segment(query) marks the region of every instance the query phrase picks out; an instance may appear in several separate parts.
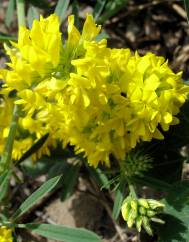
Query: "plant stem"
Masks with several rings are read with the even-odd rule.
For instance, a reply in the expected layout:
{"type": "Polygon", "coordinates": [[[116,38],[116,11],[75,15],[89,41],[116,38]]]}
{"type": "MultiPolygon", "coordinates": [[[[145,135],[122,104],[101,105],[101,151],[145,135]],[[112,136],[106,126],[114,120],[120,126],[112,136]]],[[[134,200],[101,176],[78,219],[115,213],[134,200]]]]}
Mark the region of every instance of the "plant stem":
{"type": "Polygon", "coordinates": [[[13,114],[12,121],[11,121],[9,133],[6,141],[4,150],[1,158],[0,165],[0,173],[1,173],[5,170],[9,168],[11,164],[12,153],[13,145],[16,133],[17,125],[18,125],[19,111],[18,105],[15,105],[13,110],[13,114]]]}
{"type": "Polygon", "coordinates": [[[134,199],[137,199],[138,197],[135,190],[134,186],[129,180],[130,179],[127,179],[128,181],[128,185],[131,195],[134,199]]]}
{"type": "Polygon", "coordinates": [[[25,0],[16,0],[17,9],[18,23],[19,26],[26,26],[25,19],[25,0]]]}

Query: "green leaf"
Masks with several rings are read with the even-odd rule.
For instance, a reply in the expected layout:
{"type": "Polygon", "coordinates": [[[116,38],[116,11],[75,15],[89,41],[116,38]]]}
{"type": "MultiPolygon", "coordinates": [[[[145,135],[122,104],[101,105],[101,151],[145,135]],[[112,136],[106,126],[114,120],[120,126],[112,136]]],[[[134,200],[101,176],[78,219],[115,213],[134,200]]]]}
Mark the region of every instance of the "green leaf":
{"type": "Polygon", "coordinates": [[[88,166],[88,169],[93,178],[95,179],[97,183],[101,188],[104,187],[108,189],[110,188],[110,184],[108,179],[104,172],[99,168],[95,168],[88,166]]]}
{"type": "Polygon", "coordinates": [[[68,0],[58,0],[58,2],[55,9],[55,13],[60,17],[60,22],[64,22],[62,21],[65,20],[66,16],[66,12],[68,8],[69,4],[70,1],[68,0]]]}
{"type": "Polygon", "coordinates": [[[107,2],[107,3],[105,7],[104,14],[101,15],[98,19],[98,23],[103,23],[116,14],[125,7],[128,1],[129,0],[110,0],[108,1],[107,2]]]}
{"type": "Polygon", "coordinates": [[[189,234],[189,181],[184,181],[174,185],[167,197],[161,201],[165,204],[165,208],[164,210],[165,214],[163,218],[164,222],[165,220],[165,225],[161,226],[158,232],[159,238],[159,242],[188,242],[189,234]]]}
{"type": "Polygon", "coordinates": [[[15,5],[15,0],[9,0],[8,5],[8,6],[5,17],[5,22],[6,26],[10,27],[11,21],[12,23],[15,7],[16,3],[15,5]]]}
{"type": "Polygon", "coordinates": [[[26,151],[17,163],[18,164],[19,164],[23,161],[25,160],[41,148],[47,139],[49,135],[50,134],[47,134],[42,137],[35,143],[34,144],[28,151],[26,151]]]}
{"type": "Polygon", "coordinates": [[[46,194],[49,192],[57,185],[61,178],[61,176],[57,176],[57,177],[52,178],[47,181],[39,188],[26,199],[16,211],[13,215],[12,219],[13,218],[15,220],[21,216],[27,211],[42,198],[46,194]]]}
{"type": "Polygon", "coordinates": [[[26,2],[28,2],[34,6],[35,6],[42,9],[46,9],[50,8],[50,6],[47,0],[26,0],[26,2]]]}
{"type": "Polygon", "coordinates": [[[102,40],[103,39],[107,39],[111,37],[107,34],[107,33],[103,31],[104,32],[102,32],[94,39],[98,42],[102,40]]]}
{"type": "Polygon", "coordinates": [[[187,15],[187,19],[189,22],[189,0],[184,0],[186,11],[187,15]]]}
{"type": "MultiPolygon", "coordinates": [[[[33,162],[33,160],[29,158],[23,161],[21,165],[22,171],[28,176],[32,177],[33,179],[41,175],[46,174],[47,174],[56,161],[53,158],[49,157],[41,157],[37,162],[33,162]]],[[[51,178],[53,177],[55,176],[51,176],[51,178]]]]}
{"type": "Polygon", "coordinates": [[[72,193],[76,184],[76,181],[77,183],[80,168],[80,164],[75,164],[77,165],[70,165],[65,173],[63,173],[64,178],[63,181],[63,191],[60,196],[61,200],[63,201],[69,197],[72,193]]]}
{"type": "Polygon", "coordinates": [[[11,175],[11,171],[5,171],[2,175],[1,173],[0,180],[0,201],[2,201],[5,197],[7,193],[8,187],[9,189],[9,184],[11,175]]]}
{"type": "Polygon", "coordinates": [[[125,197],[125,187],[126,183],[125,179],[121,179],[120,183],[116,191],[115,195],[115,199],[113,209],[112,215],[115,220],[117,219],[120,213],[121,208],[123,201],[125,197]]]}
{"type": "Polygon", "coordinates": [[[79,4],[77,0],[74,0],[72,4],[72,13],[74,16],[74,25],[79,29],[80,29],[80,25],[81,25],[79,18],[79,11],[80,13],[79,8],[79,4]]]}
{"type": "Polygon", "coordinates": [[[138,183],[140,185],[144,185],[157,190],[160,191],[170,191],[171,186],[170,184],[153,177],[147,176],[144,176],[140,177],[132,177],[131,179],[134,183],[138,183]]]}
{"type": "Polygon", "coordinates": [[[71,228],[63,226],[51,224],[20,224],[16,226],[20,227],[18,228],[23,228],[31,230],[31,231],[47,238],[59,241],[70,242],[101,242],[101,240],[98,235],[95,234],[95,233],[85,229],[75,228],[71,228]]]}
{"type": "Polygon", "coordinates": [[[31,6],[30,6],[28,10],[27,19],[28,24],[29,28],[31,28],[33,23],[34,19],[39,19],[39,13],[37,9],[35,7],[31,6]]]}
{"type": "Polygon", "coordinates": [[[94,19],[97,20],[101,14],[103,10],[107,0],[97,0],[97,2],[94,8],[93,13],[94,19]]]}
{"type": "Polygon", "coordinates": [[[1,32],[0,33],[0,42],[4,42],[15,41],[17,40],[17,37],[8,35],[1,32]]]}

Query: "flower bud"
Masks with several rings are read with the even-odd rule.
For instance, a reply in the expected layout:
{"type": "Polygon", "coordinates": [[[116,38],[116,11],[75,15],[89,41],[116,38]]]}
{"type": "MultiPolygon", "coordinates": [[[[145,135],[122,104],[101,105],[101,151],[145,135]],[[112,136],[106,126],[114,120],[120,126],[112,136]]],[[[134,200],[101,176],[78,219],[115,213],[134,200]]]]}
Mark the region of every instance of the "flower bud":
{"type": "Polygon", "coordinates": [[[129,195],[124,201],[121,209],[123,218],[127,223],[128,227],[130,228],[135,224],[137,230],[140,232],[142,227],[143,227],[148,234],[151,235],[153,234],[150,224],[151,221],[163,224],[165,222],[157,217],[153,217],[158,214],[158,209],[164,207],[164,204],[161,203],[153,199],[142,199],[144,198],[137,199],[133,199],[131,195],[129,195]]]}

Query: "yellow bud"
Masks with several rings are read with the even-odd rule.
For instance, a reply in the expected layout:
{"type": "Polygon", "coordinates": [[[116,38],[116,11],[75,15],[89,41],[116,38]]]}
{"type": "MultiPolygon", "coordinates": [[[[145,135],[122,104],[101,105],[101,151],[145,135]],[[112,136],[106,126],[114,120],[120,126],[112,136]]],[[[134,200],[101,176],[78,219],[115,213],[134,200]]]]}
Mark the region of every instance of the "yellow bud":
{"type": "Polygon", "coordinates": [[[136,211],[137,211],[138,205],[137,201],[136,200],[132,200],[131,203],[131,208],[135,210],[136,211]]]}
{"type": "Polygon", "coordinates": [[[152,216],[151,221],[156,222],[162,224],[166,224],[164,223],[166,222],[161,219],[154,217],[153,218],[152,216]]]}
{"type": "Polygon", "coordinates": [[[148,217],[152,217],[157,213],[155,211],[151,210],[147,210],[147,215],[148,217]]]}
{"type": "Polygon", "coordinates": [[[145,216],[143,216],[142,219],[142,223],[144,228],[148,234],[152,236],[153,234],[152,230],[150,226],[149,219],[145,216]]]}
{"type": "Polygon", "coordinates": [[[149,208],[148,200],[146,199],[140,198],[138,201],[139,205],[140,205],[147,209],[149,208]]]}
{"type": "Polygon", "coordinates": [[[135,222],[136,216],[136,212],[135,211],[131,209],[128,217],[127,224],[129,228],[131,228],[135,222]]]}
{"type": "Polygon", "coordinates": [[[139,213],[142,215],[146,215],[147,210],[143,207],[140,207],[139,209],[139,213]]]}
{"type": "Polygon", "coordinates": [[[125,221],[127,221],[129,216],[129,214],[131,207],[129,202],[125,202],[122,206],[121,209],[122,215],[125,221]]]}
{"type": "Polygon", "coordinates": [[[142,217],[140,216],[139,215],[136,219],[136,227],[138,232],[141,232],[142,221],[142,217]]]}
{"type": "Polygon", "coordinates": [[[166,207],[165,206],[164,204],[159,202],[156,200],[152,199],[148,199],[148,203],[151,209],[162,208],[166,207]]]}

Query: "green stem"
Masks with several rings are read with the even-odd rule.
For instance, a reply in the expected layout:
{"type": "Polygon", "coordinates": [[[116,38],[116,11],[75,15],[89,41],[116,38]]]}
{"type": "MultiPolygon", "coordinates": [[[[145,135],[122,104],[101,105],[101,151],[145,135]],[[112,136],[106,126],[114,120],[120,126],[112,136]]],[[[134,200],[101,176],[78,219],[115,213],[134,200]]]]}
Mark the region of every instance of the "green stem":
{"type": "Polygon", "coordinates": [[[131,196],[135,199],[139,198],[138,197],[135,190],[134,186],[131,182],[130,184],[130,181],[128,181],[128,185],[130,192],[131,196]]]}
{"type": "Polygon", "coordinates": [[[17,128],[19,116],[19,109],[17,105],[15,105],[13,110],[13,114],[12,121],[11,121],[9,133],[6,141],[4,150],[1,158],[0,165],[0,173],[9,168],[10,168],[11,164],[12,156],[12,151],[17,128]]]}
{"type": "Polygon", "coordinates": [[[25,19],[25,0],[16,0],[17,9],[18,23],[19,26],[26,26],[25,19]]]}

